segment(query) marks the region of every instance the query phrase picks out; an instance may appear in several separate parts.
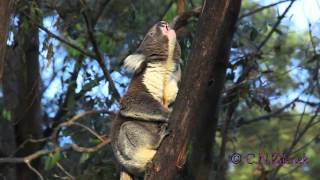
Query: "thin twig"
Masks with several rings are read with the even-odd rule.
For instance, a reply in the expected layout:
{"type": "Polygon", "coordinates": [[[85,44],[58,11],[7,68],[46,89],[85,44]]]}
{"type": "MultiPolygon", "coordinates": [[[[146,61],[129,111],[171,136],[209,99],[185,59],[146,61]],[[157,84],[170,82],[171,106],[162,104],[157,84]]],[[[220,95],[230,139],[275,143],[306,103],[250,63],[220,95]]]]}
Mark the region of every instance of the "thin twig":
{"type": "Polygon", "coordinates": [[[77,121],[83,117],[91,114],[106,113],[111,113],[110,111],[106,110],[98,110],[100,111],[94,110],[90,110],[92,111],[88,111],[80,113],[74,116],[70,119],[64,122],[59,124],[53,131],[53,132],[50,137],[53,139],[55,139],[57,136],[59,131],[62,127],[69,126],[73,124],[77,121]]]}
{"type": "MultiPolygon", "coordinates": [[[[308,122],[301,131],[297,128],[296,131],[299,131],[299,132],[295,132],[295,137],[293,139],[291,144],[288,149],[285,153],[285,154],[289,156],[293,151],[295,147],[298,143],[300,140],[304,135],[312,126],[314,121],[318,115],[320,108],[320,106],[316,111],[314,115],[310,118],[308,122]]],[[[280,164],[274,168],[271,173],[270,176],[271,179],[275,179],[276,176],[280,169],[284,164],[280,164]]],[[[303,113],[302,115],[304,115],[303,113]]]]}
{"type": "Polygon", "coordinates": [[[297,98],[293,100],[287,104],[282,107],[271,113],[267,114],[257,117],[247,120],[238,120],[239,122],[237,125],[237,127],[239,127],[243,125],[247,125],[252,123],[262,121],[260,120],[265,120],[269,119],[282,112],[286,109],[288,108],[299,99],[297,98]]]}
{"type": "Polygon", "coordinates": [[[45,32],[52,37],[69,46],[73,48],[81,53],[82,53],[82,54],[95,59],[96,57],[96,56],[80,47],[73,43],[68,41],[69,40],[65,40],[68,38],[62,37],[61,37],[53,33],[48,29],[40,24],[36,23],[29,15],[23,14],[25,16],[32,22],[32,24],[36,25],[37,27],[45,32]]]}
{"type": "Polygon", "coordinates": [[[10,156],[12,156],[22,149],[26,144],[31,142],[32,143],[41,143],[46,141],[50,138],[45,138],[35,139],[29,138],[27,139],[20,144],[15,150],[15,151],[12,152],[10,156]]]}
{"type": "MultiPolygon", "coordinates": [[[[63,117],[67,114],[69,110],[68,108],[70,105],[69,106],[70,99],[73,99],[75,101],[79,100],[81,96],[77,96],[75,95],[76,83],[75,83],[82,68],[81,65],[85,58],[85,56],[81,54],[81,55],[78,56],[76,60],[76,64],[74,65],[73,70],[71,76],[68,80],[68,86],[65,95],[65,97],[59,101],[59,109],[55,115],[52,119],[53,124],[52,125],[50,128],[46,129],[46,135],[48,136],[52,132],[54,128],[60,124],[64,120],[63,117]]],[[[87,47],[87,42],[86,45],[87,47]]]]}
{"type": "Polygon", "coordinates": [[[295,171],[303,165],[302,163],[299,163],[297,166],[292,169],[287,173],[283,175],[279,176],[279,179],[283,179],[282,178],[286,179],[287,178],[283,178],[294,172],[297,172],[295,171]]]}
{"type": "Polygon", "coordinates": [[[75,177],[73,176],[66,170],[65,169],[58,161],[57,163],[57,167],[64,173],[72,180],[75,180],[75,177]]]}
{"type": "Polygon", "coordinates": [[[86,153],[90,153],[95,152],[100,149],[106,145],[110,143],[110,139],[106,139],[108,140],[105,140],[97,145],[93,147],[82,147],[76,144],[70,144],[70,146],[74,151],[84,153],[84,152],[86,153]]]}
{"type": "Polygon", "coordinates": [[[279,16],[277,21],[273,26],[271,30],[262,42],[258,45],[257,50],[258,53],[261,49],[267,42],[271,37],[273,33],[274,33],[284,17],[285,17],[287,13],[293,4],[296,0],[291,0],[291,2],[282,14],[283,15],[279,16]]]}
{"type": "Polygon", "coordinates": [[[94,12],[96,12],[94,15],[93,20],[93,24],[96,24],[99,19],[103,13],[103,12],[105,8],[109,3],[110,2],[112,1],[110,0],[105,0],[103,1],[98,1],[98,3],[96,3],[96,5],[95,9],[98,9],[94,12]]]}
{"type": "Polygon", "coordinates": [[[41,179],[39,180],[44,180],[44,179],[41,173],[30,164],[30,162],[26,163],[30,170],[32,170],[36,175],[37,173],[37,176],[41,179]]]}
{"type": "Polygon", "coordinates": [[[297,153],[303,149],[305,149],[307,147],[317,139],[320,137],[320,134],[318,134],[308,142],[303,145],[292,152],[292,154],[296,154],[297,153]]]}
{"type": "Polygon", "coordinates": [[[311,24],[309,23],[308,29],[310,41],[313,49],[313,54],[316,55],[317,55],[316,47],[313,37],[311,28],[311,24]]]}
{"type": "MultiPolygon", "coordinates": [[[[102,142],[99,144],[93,147],[81,147],[76,144],[68,144],[65,146],[61,147],[56,145],[58,143],[54,143],[55,147],[49,150],[50,149],[45,149],[39,150],[35,152],[24,157],[10,157],[0,158],[0,164],[3,163],[30,163],[34,160],[41,157],[52,153],[55,152],[65,151],[71,149],[77,152],[85,152],[89,153],[94,152],[103,147],[110,142],[110,138],[103,138],[96,133],[95,133],[99,138],[102,142]]],[[[62,127],[73,125],[76,121],[87,115],[98,113],[107,113],[110,111],[102,110],[99,111],[93,110],[89,111],[88,111],[80,113],[73,117],[67,121],[60,124],[54,130],[54,131],[50,137],[47,137],[53,140],[57,135],[57,134],[62,127]]],[[[42,141],[42,139],[38,140],[33,140],[37,142],[42,141]]]]}
{"type": "Polygon", "coordinates": [[[320,106],[320,102],[304,101],[306,100],[304,100],[298,99],[297,102],[303,103],[308,105],[312,107],[319,107],[320,106]]]}
{"type": "Polygon", "coordinates": [[[96,137],[101,141],[103,142],[104,140],[102,137],[93,130],[87,126],[84,125],[76,122],[72,124],[80,127],[81,127],[85,129],[95,136],[96,137]]]}
{"type": "Polygon", "coordinates": [[[307,104],[304,104],[304,106],[303,111],[301,115],[298,123],[296,129],[294,136],[294,139],[298,138],[299,133],[300,129],[300,127],[302,123],[303,118],[306,112],[306,110],[307,104]]]}
{"type": "Polygon", "coordinates": [[[275,3],[274,3],[264,6],[261,7],[253,10],[247,13],[243,13],[245,14],[239,16],[239,19],[241,19],[245,17],[250,16],[254,14],[269,8],[276,6],[276,5],[290,1],[292,0],[283,0],[275,3]]]}
{"type": "Polygon", "coordinates": [[[98,45],[94,36],[94,29],[90,19],[87,17],[86,13],[83,13],[83,17],[84,17],[86,23],[87,31],[89,38],[93,47],[93,49],[96,55],[96,59],[103,72],[105,77],[108,80],[109,84],[110,89],[111,87],[112,93],[118,102],[120,99],[120,95],[111,77],[110,73],[106,67],[105,62],[104,64],[104,59],[101,52],[100,51],[98,45]]]}
{"type": "Polygon", "coordinates": [[[171,23],[174,30],[178,31],[183,27],[187,25],[189,19],[193,17],[199,17],[201,13],[202,7],[199,7],[195,8],[190,11],[184,12],[184,13],[180,15],[175,17],[172,23],[171,23]]]}
{"type": "Polygon", "coordinates": [[[109,143],[110,143],[110,139],[109,138],[107,139],[95,146],[91,147],[82,147],[76,144],[68,144],[62,147],[56,147],[50,150],[40,150],[33,153],[24,157],[10,157],[0,158],[0,164],[3,163],[9,163],[13,164],[20,163],[29,163],[34,160],[46,155],[56,152],[66,151],[71,149],[74,151],[84,153],[82,152],[90,153],[95,152],[109,143]]]}

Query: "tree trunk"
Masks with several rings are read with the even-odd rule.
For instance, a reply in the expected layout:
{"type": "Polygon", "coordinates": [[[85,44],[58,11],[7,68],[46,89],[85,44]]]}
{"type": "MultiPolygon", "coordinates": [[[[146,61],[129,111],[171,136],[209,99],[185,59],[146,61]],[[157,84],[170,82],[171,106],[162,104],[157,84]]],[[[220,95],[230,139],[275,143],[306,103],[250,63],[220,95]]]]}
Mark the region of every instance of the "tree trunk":
{"type": "Polygon", "coordinates": [[[207,0],[204,5],[203,13],[200,18],[197,29],[195,43],[194,41],[192,52],[182,79],[182,83],[174,107],[170,120],[169,127],[172,131],[169,137],[165,139],[155,157],[152,165],[148,168],[145,179],[150,180],[158,180],[163,179],[170,180],[174,179],[179,169],[184,165],[187,158],[188,146],[192,135],[194,135],[194,142],[192,145],[192,156],[190,161],[192,168],[192,179],[202,180],[203,179],[210,179],[209,174],[212,168],[212,160],[214,137],[216,129],[219,102],[224,85],[224,81],[227,67],[231,43],[240,8],[241,1],[221,0],[207,0]],[[191,131],[196,128],[196,131],[191,131]]]}
{"type": "MultiPolygon", "coordinates": [[[[9,91],[13,89],[8,87],[12,85],[11,81],[12,82],[13,81],[15,77],[10,75],[12,75],[12,72],[7,70],[7,65],[4,65],[4,73],[2,81],[3,87],[3,99],[1,99],[1,105],[0,128],[0,157],[7,157],[12,156],[12,153],[15,152],[16,146],[15,140],[15,136],[13,116],[11,109],[12,105],[16,103],[14,96],[8,96],[8,93],[15,93],[9,91]]],[[[4,164],[0,166],[0,179],[15,180],[16,178],[16,169],[14,165],[4,164]]],[[[13,61],[11,57],[12,52],[9,50],[6,54],[6,58],[5,63],[9,62],[10,61],[6,61],[9,59],[13,61]]]]}
{"type": "Polygon", "coordinates": [[[11,13],[11,8],[12,0],[1,0],[0,3],[0,23],[1,21],[0,30],[0,79],[2,79],[3,71],[3,67],[6,51],[7,38],[9,22],[11,13]]]}
{"type": "MultiPolygon", "coordinates": [[[[24,143],[29,139],[38,139],[42,137],[40,104],[39,89],[40,76],[39,71],[39,63],[38,59],[39,53],[38,31],[37,27],[32,24],[29,19],[24,16],[25,15],[32,17],[30,7],[22,12],[23,15],[20,16],[20,23],[17,38],[17,47],[16,47],[8,52],[8,59],[5,66],[3,82],[4,89],[5,109],[9,111],[12,115],[12,121],[15,125],[15,140],[17,147],[14,156],[19,157],[23,157],[32,153],[40,149],[42,147],[38,144],[27,143],[22,146],[19,146],[24,143]]],[[[17,164],[17,180],[23,180],[38,179],[37,175],[25,164],[17,164]]],[[[38,169],[39,165],[39,160],[34,160],[31,164],[34,168],[38,169]]]]}
{"type": "MultiPolygon", "coordinates": [[[[5,157],[10,156],[12,152],[14,152],[15,148],[16,148],[15,144],[15,140],[13,124],[10,118],[10,113],[4,109],[4,104],[7,102],[3,99],[1,99],[0,116],[0,157],[5,157]]],[[[0,80],[2,80],[3,75],[4,61],[6,56],[7,38],[8,31],[11,12],[11,8],[12,0],[0,0],[0,19],[1,23],[0,28],[0,80]]],[[[16,176],[15,177],[16,171],[15,166],[11,165],[4,164],[0,166],[0,179],[15,180],[16,176]]]]}

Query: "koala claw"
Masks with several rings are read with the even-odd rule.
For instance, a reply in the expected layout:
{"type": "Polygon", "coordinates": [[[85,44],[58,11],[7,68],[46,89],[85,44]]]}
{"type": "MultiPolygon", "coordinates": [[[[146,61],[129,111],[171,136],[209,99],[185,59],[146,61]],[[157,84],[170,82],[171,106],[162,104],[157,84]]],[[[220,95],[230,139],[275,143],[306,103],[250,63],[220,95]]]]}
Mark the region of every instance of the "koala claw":
{"type": "Polygon", "coordinates": [[[168,129],[168,123],[165,123],[161,125],[160,129],[160,133],[159,134],[163,137],[164,137],[170,134],[171,131],[168,129]]]}

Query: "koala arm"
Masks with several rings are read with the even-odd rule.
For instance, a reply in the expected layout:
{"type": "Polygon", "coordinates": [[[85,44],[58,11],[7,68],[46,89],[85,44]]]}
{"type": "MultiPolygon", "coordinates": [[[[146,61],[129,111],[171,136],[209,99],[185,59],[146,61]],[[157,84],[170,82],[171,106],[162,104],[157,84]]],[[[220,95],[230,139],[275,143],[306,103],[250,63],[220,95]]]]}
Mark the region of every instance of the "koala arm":
{"type": "Polygon", "coordinates": [[[148,121],[167,122],[169,117],[170,113],[169,109],[166,108],[161,105],[158,101],[154,99],[151,95],[144,92],[135,92],[135,97],[125,96],[124,97],[121,102],[120,114],[123,116],[141,120],[146,121],[148,121]]]}

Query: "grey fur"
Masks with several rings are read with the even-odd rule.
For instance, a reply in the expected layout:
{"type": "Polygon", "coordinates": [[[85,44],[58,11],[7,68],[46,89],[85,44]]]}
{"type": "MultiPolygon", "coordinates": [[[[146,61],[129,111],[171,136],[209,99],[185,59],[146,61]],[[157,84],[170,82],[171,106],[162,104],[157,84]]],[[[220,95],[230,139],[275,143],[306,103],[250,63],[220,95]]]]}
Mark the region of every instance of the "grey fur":
{"type": "MultiPolygon", "coordinates": [[[[142,176],[146,166],[152,159],[154,154],[158,148],[163,139],[168,133],[166,129],[171,110],[162,104],[161,99],[156,99],[155,97],[146,86],[144,79],[148,68],[155,68],[150,65],[154,64],[163,65],[161,71],[164,69],[176,83],[180,80],[180,67],[179,63],[180,59],[180,47],[177,41],[174,47],[174,52],[172,60],[174,61],[175,67],[168,70],[165,69],[167,67],[165,62],[169,59],[168,52],[168,38],[162,32],[160,28],[163,22],[159,22],[150,29],[140,46],[134,54],[139,54],[146,58],[142,61],[135,59],[129,63],[130,59],[129,57],[125,63],[131,66],[135,73],[126,93],[120,103],[120,110],[113,123],[112,134],[112,147],[116,158],[126,171],[136,176],[142,176]],[[134,61],[140,63],[135,66],[134,61]]],[[[155,69],[155,74],[160,76],[164,73],[155,69]]]]}

